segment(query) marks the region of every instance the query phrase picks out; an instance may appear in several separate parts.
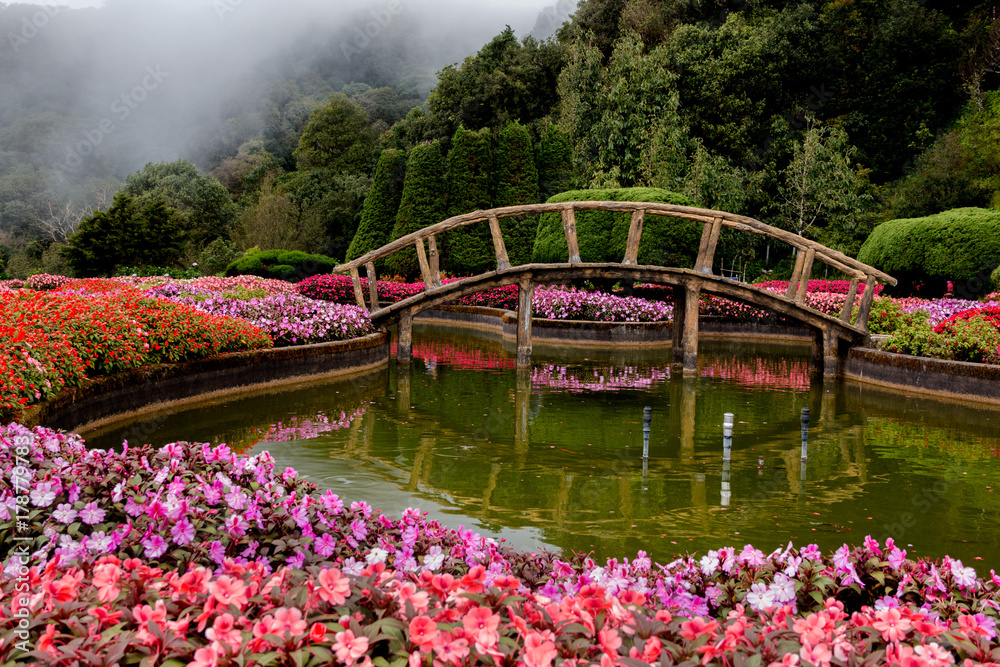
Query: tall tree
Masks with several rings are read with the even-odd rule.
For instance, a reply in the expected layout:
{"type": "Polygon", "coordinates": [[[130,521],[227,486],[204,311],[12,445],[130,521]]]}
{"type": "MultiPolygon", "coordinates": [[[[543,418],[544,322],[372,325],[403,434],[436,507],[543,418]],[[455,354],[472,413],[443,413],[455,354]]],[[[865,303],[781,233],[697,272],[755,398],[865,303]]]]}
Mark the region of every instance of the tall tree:
{"type": "Polygon", "coordinates": [[[871,196],[866,193],[867,174],[854,163],[856,149],[849,144],[846,132],[842,128],[821,126],[809,117],[803,140],[795,143],[791,161],[781,174],[777,207],[774,218],[779,225],[800,235],[815,237],[822,232],[829,236],[841,236],[850,232],[850,228],[872,204],[871,196]]]}
{"type": "Polygon", "coordinates": [[[133,197],[125,193],[118,193],[108,211],[97,211],[81,221],[76,233],[71,236],[62,252],[69,265],[77,275],[88,277],[113,275],[120,267],[172,267],[180,260],[183,241],[183,219],[162,200],[151,201],[140,207],[133,197]]]}
{"type": "Polygon", "coordinates": [[[169,163],[148,163],[141,171],[133,173],[126,178],[122,191],[134,198],[138,205],[161,200],[179,213],[184,221],[191,241],[199,248],[215,239],[228,236],[236,216],[236,210],[226,189],[213,177],[202,175],[195,165],[184,159],[169,163]]]}
{"type": "Polygon", "coordinates": [[[373,149],[375,138],[368,125],[368,116],[362,108],[342,93],[337,93],[312,113],[303,131],[294,155],[298,170],[327,169],[333,172],[359,172],[370,173],[373,149]]]}

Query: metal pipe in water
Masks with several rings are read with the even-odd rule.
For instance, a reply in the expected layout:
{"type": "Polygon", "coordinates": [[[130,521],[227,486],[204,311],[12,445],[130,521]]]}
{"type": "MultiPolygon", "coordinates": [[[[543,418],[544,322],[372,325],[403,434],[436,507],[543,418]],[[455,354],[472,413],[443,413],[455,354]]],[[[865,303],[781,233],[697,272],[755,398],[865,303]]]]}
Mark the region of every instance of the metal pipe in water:
{"type": "Polygon", "coordinates": [[[649,405],[644,408],[643,419],[643,453],[642,458],[644,461],[649,459],[649,443],[651,427],[652,409],[649,405]]]}
{"type": "Polygon", "coordinates": [[[731,413],[724,413],[723,434],[723,461],[731,461],[732,438],[733,434],[734,415],[731,413]]]}
{"type": "Polygon", "coordinates": [[[802,408],[801,415],[801,461],[806,461],[808,457],[808,436],[810,416],[810,408],[802,408]]]}

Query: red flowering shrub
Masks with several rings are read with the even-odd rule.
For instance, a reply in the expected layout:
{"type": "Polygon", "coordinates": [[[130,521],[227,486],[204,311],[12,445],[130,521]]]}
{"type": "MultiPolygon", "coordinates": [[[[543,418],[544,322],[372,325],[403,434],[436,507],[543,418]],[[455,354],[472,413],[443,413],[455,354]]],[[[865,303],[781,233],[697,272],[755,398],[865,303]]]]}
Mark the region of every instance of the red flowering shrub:
{"type": "MultiPolygon", "coordinates": [[[[813,293],[818,292],[840,294],[847,295],[850,285],[850,281],[842,280],[833,281],[827,280],[810,280],[807,289],[807,293],[813,293]]],[[[773,280],[755,284],[756,286],[769,291],[785,293],[789,285],[789,281],[773,280]]],[[[866,283],[860,283],[858,287],[858,294],[863,294],[866,287],[866,283]]],[[[885,287],[882,285],[876,285],[874,294],[879,295],[885,287]]]]}
{"type": "Polygon", "coordinates": [[[993,305],[984,307],[967,309],[957,313],[940,322],[933,330],[937,333],[952,332],[954,328],[955,323],[959,321],[968,321],[980,315],[990,324],[995,328],[1000,329],[1000,306],[993,305]]]}
{"type": "Polygon", "coordinates": [[[191,360],[231,351],[271,347],[271,341],[263,332],[244,321],[205,314],[193,308],[143,296],[141,292],[119,285],[117,290],[101,294],[84,294],[55,291],[39,292],[30,290],[0,291],[0,421],[18,416],[26,406],[52,397],[66,385],[77,386],[85,377],[111,374],[148,364],[191,360]]]}

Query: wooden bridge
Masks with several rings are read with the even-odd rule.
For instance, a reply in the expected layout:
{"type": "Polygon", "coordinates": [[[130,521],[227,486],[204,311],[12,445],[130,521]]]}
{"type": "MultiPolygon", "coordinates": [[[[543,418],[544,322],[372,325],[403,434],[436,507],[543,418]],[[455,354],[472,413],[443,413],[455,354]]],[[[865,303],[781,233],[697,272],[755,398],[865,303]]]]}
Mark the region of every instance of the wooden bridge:
{"type": "Polygon", "coordinates": [[[656,203],[579,201],[504,207],[455,216],[401,238],[334,269],[334,273],[350,273],[357,305],[367,308],[375,326],[398,323],[397,360],[408,363],[412,348],[412,320],[417,313],[483,290],[514,284],[519,286],[517,345],[517,366],[530,365],[532,297],[536,284],[557,284],[576,279],[612,279],[670,285],[674,287],[673,365],[682,367],[685,375],[697,373],[699,298],[705,292],[757,306],[798,321],[814,332],[813,360],[826,376],[838,376],[841,360],[851,346],[861,344],[868,338],[868,319],[877,283],[897,284],[893,277],[821,244],[750,218],[720,211],[656,203]],[[769,237],[797,249],[792,278],[784,295],[713,274],[713,263],[722,228],[769,237]],[[568,251],[566,263],[511,265],[499,222],[504,217],[560,212],[568,251]],[[671,217],[704,224],[698,255],[692,268],[639,265],[637,261],[645,214],[671,217]],[[497,262],[496,270],[446,284],[441,283],[437,240],[448,231],[477,224],[489,224],[497,262]],[[576,211],[597,211],[631,213],[631,220],[624,258],[618,263],[586,263],[581,261],[575,219],[576,211]],[[384,307],[379,303],[375,263],[411,246],[415,248],[426,291],[384,307]],[[808,281],[817,260],[851,278],[843,313],[838,317],[805,306],[808,281]],[[865,286],[856,320],[852,323],[852,311],[861,283],[865,286]],[[369,302],[365,302],[360,276],[362,266],[368,278],[369,302]]]}

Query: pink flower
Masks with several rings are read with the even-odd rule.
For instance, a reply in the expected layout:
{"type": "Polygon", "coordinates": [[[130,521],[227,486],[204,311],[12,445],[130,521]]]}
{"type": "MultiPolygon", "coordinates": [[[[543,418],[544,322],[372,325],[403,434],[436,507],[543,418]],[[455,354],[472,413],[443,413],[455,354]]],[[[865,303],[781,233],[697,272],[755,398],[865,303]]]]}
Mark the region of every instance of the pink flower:
{"type": "Polygon", "coordinates": [[[296,637],[305,634],[308,624],[303,618],[302,611],[294,607],[290,608],[282,607],[275,610],[273,615],[275,622],[280,628],[278,635],[283,636],[286,629],[289,633],[289,636],[296,637]]]}
{"type": "Polygon", "coordinates": [[[116,600],[121,591],[119,584],[119,580],[124,572],[119,566],[112,563],[103,563],[98,565],[94,568],[93,583],[98,589],[98,599],[102,602],[110,602],[116,600]]]}
{"type": "Polygon", "coordinates": [[[902,616],[898,608],[892,607],[875,612],[875,620],[871,625],[881,633],[884,640],[895,642],[902,641],[906,636],[912,625],[910,621],[902,616]]]}
{"type": "Polygon", "coordinates": [[[803,646],[798,653],[802,660],[811,663],[816,667],[830,667],[831,661],[833,657],[832,653],[826,645],[821,643],[815,646],[803,646]]]}
{"type": "Polygon", "coordinates": [[[526,667],[550,667],[553,661],[558,655],[554,642],[549,640],[545,635],[537,632],[530,632],[525,638],[525,643],[522,656],[526,667]]]}
{"type": "Polygon", "coordinates": [[[681,636],[689,641],[693,641],[703,635],[712,635],[718,626],[717,622],[713,620],[706,620],[699,616],[686,621],[681,624],[681,636]]]}
{"type": "MultiPolygon", "coordinates": [[[[224,613],[216,618],[212,628],[208,629],[206,633],[207,637],[217,643],[224,644],[234,651],[241,646],[243,637],[241,632],[235,626],[235,618],[229,613],[224,613]]],[[[226,653],[219,645],[220,653],[226,653]]]]}
{"type": "Polygon", "coordinates": [[[333,647],[338,659],[345,663],[350,664],[365,654],[369,646],[369,641],[367,637],[356,637],[352,631],[350,629],[336,633],[333,647]]]}
{"type": "Polygon", "coordinates": [[[189,667],[217,667],[219,656],[215,647],[211,645],[199,649],[195,652],[193,661],[189,663],[189,667]]]}
{"type": "Polygon", "coordinates": [[[242,610],[248,602],[248,597],[246,593],[246,587],[243,582],[227,575],[222,575],[216,581],[211,583],[209,587],[210,594],[221,604],[225,606],[234,605],[238,606],[242,610]]]}
{"type": "Polygon", "coordinates": [[[165,553],[168,547],[168,543],[160,536],[155,534],[142,541],[142,543],[145,549],[145,556],[150,559],[155,559],[165,553]]]}
{"type": "Polygon", "coordinates": [[[439,636],[437,625],[433,620],[425,616],[421,615],[411,620],[408,627],[410,636],[410,641],[418,646],[421,653],[428,653],[437,641],[439,636]]]}
{"type": "Polygon", "coordinates": [[[317,578],[320,585],[319,594],[321,599],[336,606],[342,605],[350,595],[350,583],[347,577],[343,576],[338,569],[333,568],[322,570],[317,578]]]}
{"type": "Polygon", "coordinates": [[[499,634],[497,630],[501,618],[486,607],[476,607],[469,611],[463,618],[463,626],[466,637],[481,647],[493,647],[499,640],[499,634]]]}

